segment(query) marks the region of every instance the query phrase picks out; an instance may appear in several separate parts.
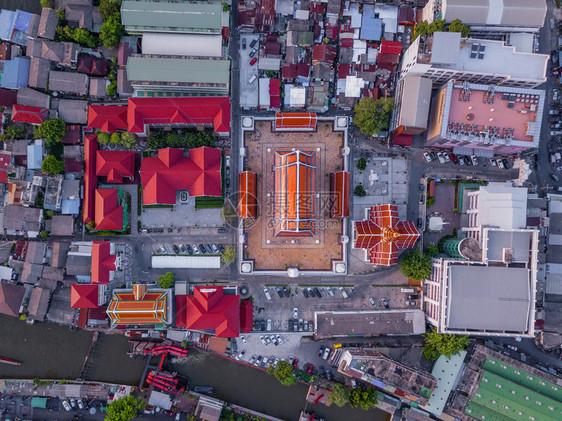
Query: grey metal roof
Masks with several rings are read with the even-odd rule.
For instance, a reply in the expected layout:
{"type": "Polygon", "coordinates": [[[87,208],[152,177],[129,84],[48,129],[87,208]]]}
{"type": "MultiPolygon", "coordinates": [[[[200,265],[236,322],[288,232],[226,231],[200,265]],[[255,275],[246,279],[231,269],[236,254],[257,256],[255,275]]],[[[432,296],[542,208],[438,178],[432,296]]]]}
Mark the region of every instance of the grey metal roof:
{"type": "Polygon", "coordinates": [[[510,231],[488,230],[488,238],[487,259],[493,261],[502,261],[504,256],[504,249],[512,249],[513,262],[521,262],[525,263],[529,261],[529,255],[531,236],[532,232],[510,231]]]}
{"type": "Polygon", "coordinates": [[[127,77],[130,82],[138,81],[194,83],[194,84],[209,83],[228,84],[229,80],[229,74],[230,60],[224,60],[193,59],[179,58],[141,57],[129,57],[127,64],[127,77]]]}
{"type": "Polygon", "coordinates": [[[122,24],[126,27],[128,32],[139,32],[148,31],[186,33],[217,33],[221,31],[222,25],[221,21],[222,13],[222,5],[218,2],[212,4],[192,2],[180,3],[148,2],[144,1],[123,1],[121,8],[121,12],[122,24]]]}
{"type": "Polygon", "coordinates": [[[450,329],[466,329],[523,332],[528,330],[529,314],[531,305],[530,276],[530,271],[525,268],[482,266],[451,265],[449,270],[447,318],[446,326],[450,329]]]}

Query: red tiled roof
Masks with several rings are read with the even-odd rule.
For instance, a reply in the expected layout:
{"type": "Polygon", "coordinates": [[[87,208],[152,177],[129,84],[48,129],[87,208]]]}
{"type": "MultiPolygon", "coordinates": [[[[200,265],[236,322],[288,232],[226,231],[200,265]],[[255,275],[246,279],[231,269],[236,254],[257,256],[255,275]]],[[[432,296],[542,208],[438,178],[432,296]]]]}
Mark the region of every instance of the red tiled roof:
{"type": "Polygon", "coordinates": [[[65,158],[64,161],[65,165],[64,169],[65,173],[71,173],[73,172],[78,173],[82,171],[82,161],[81,159],[69,158],[65,158]]]}
{"type": "Polygon", "coordinates": [[[275,152],[274,170],[275,188],[274,194],[275,200],[275,213],[274,236],[280,236],[288,235],[295,236],[310,236],[314,234],[314,216],[315,172],[316,156],[314,152],[305,152],[299,150],[290,152],[275,152]]]}
{"type": "Polygon", "coordinates": [[[292,113],[276,113],[275,129],[293,128],[297,128],[310,129],[316,127],[317,120],[317,116],[315,113],[301,112],[294,112],[292,113]]]}
{"type": "Polygon", "coordinates": [[[282,69],[282,75],[283,79],[293,79],[296,77],[297,73],[297,66],[296,64],[288,63],[284,63],[282,69]]]}
{"type": "Polygon", "coordinates": [[[336,47],[331,45],[323,44],[316,44],[313,48],[313,52],[312,61],[313,63],[318,62],[322,62],[333,63],[336,57],[336,47]]]}
{"type": "Polygon", "coordinates": [[[108,183],[123,183],[123,177],[134,179],[135,153],[131,151],[118,151],[98,150],[96,158],[96,176],[106,176],[108,183]]]}
{"type": "Polygon", "coordinates": [[[340,63],[338,67],[338,78],[340,79],[344,79],[349,75],[351,75],[351,64],[347,63],[340,63]]]}
{"type": "Polygon", "coordinates": [[[8,183],[8,176],[6,171],[0,171],[0,182],[4,183],[8,183]]]}
{"type": "Polygon", "coordinates": [[[270,99],[270,106],[273,108],[279,108],[280,106],[280,83],[279,79],[270,79],[269,85],[270,99]]]}
{"type": "Polygon", "coordinates": [[[4,152],[0,152],[0,170],[6,170],[10,164],[11,162],[11,154],[9,153],[4,152]]]}
{"type": "Polygon", "coordinates": [[[297,64],[296,75],[299,76],[307,78],[308,78],[310,73],[310,65],[303,63],[299,63],[297,64]]]}
{"type": "Polygon", "coordinates": [[[380,53],[385,54],[389,54],[400,55],[402,51],[402,43],[397,41],[382,40],[380,46],[380,53]]]}
{"type": "Polygon", "coordinates": [[[253,303],[249,300],[245,300],[241,302],[240,311],[240,317],[241,331],[244,333],[248,333],[252,331],[253,323],[253,303]]]}
{"type": "Polygon", "coordinates": [[[379,53],[376,59],[377,63],[383,63],[397,65],[400,59],[399,55],[387,53],[379,53]]]}
{"type": "Polygon", "coordinates": [[[215,133],[228,133],[230,129],[230,99],[226,97],[193,97],[171,98],[140,98],[129,98],[128,109],[128,127],[130,133],[145,133],[145,125],[213,125],[215,133]]]}
{"type": "Polygon", "coordinates": [[[21,286],[6,282],[0,282],[0,314],[4,314],[17,317],[19,315],[19,311],[25,292],[25,288],[21,286]]]}
{"type": "Polygon", "coordinates": [[[12,121],[16,121],[33,124],[40,124],[44,122],[48,115],[48,109],[43,108],[20,105],[14,104],[12,110],[12,121]]]}
{"type": "Polygon", "coordinates": [[[98,308],[98,302],[99,284],[72,284],[71,287],[71,308],[98,308]]]}
{"type": "Polygon", "coordinates": [[[69,125],[65,128],[67,128],[67,132],[64,137],[63,137],[61,142],[64,144],[72,145],[79,144],[80,142],[80,126],[78,125],[69,125]]]}
{"type": "Polygon", "coordinates": [[[95,164],[96,154],[98,147],[97,136],[93,135],[86,135],[84,138],[84,163],[85,167],[84,172],[84,189],[83,212],[83,221],[86,225],[89,222],[94,220],[94,195],[97,184],[97,178],[95,174],[96,169],[95,164]]]}
{"type": "Polygon", "coordinates": [[[112,230],[119,231],[123,230],[123,207],[118,205],[118,189],[96,189],[95,194],[95,230],[112,230]]]}
{"type": "Polygon", "coordinates": [[[92,243],[91,278],[91,282],[95,284],[109,284],[110,275],[110,271],[115,271],[116,269],[115,263],[116,259],[116,256],[110,254],[110,243],[106,241],[95,241],[92,243]]]}
{"type": "Polygon", "coordinates": [[[334,218],[343,218],[349,216],[350,186],[350,173],[345,171],[340,171],[331,174],[331,191],[333,202],[331,216],[334,218]]]}
{"type": "Polygon", "coordinates": [[[17,104],[17,90],[13,90],[2,88],[0,88],[0,106],[5,107],[11,107],[16,104],[17,104]]]}
{"type": "Polygon", "coordinates": [[[101,129],[104,132],[114,132],[118,130],[127,130],[128,125],[127,118],[127,106],[117,106],[95,105],[89,105],[88,114],[88,127],[101,129]]]}
{"type": "Polygon", "coordinates": [[[257,174],[252,172],[245,171],[239,174],[239,193],[238,216],[242,218],[256,218],[257,198],[257,174]]]}
{"type": "Polygon", "coordinates": [[[197,330],[215,330],[215,337],[238,337],[240,330],[240,300],[238,295],[224,295],[222,286],[213,287],[207,286],[194,287],[194,295],[176,295],[176,327],[197,330]]]}
{"type": "Polygon", "coordinates": [[[221,196],[222,192],[221,169],[221,150],[207,147],[201,147],[189,150],[189,158],[183,157],[183,150],[170,148],[158,150],[158,157],[143,158],[140,171],[141,182],[143,187],[143,204],[176,204],[176,190],[189,190],[190,196],[221,196]]]}
{"type": "Polygon", "coordinates": [[[380,265],[389,266],[397,263],[399,250],[405,248],[412,248],[420,235],[412,221],[400,221],[398,217],[398,208],[394,205],[380,205],[371,207],[368,220],[354,222],[354,248],[368,249],[369,259],[370,263],[380,265]]]}
{"type": "Polygon", "coordinates": [[[411,146],[413,141],[413,135],[401,134],[400,134],[393,137],[393,142],[391,142],[395,145],[406,146],[411,146]]]}
{"type": "Polygon", "coordinates": [[[96,56],[80,54],[78,57],[77,72],[82,73],[93,75],[107,75],[107,62],[104,60],[96,56]]]}

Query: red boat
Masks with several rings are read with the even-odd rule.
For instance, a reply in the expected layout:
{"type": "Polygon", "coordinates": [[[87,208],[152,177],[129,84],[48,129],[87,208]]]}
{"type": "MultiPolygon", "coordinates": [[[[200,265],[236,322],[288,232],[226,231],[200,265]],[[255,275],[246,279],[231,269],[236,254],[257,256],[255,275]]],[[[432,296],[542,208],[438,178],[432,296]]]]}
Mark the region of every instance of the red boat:
{"type": "Polygon", "coordinates": [[[9,358],[1,357],[0,358],[0,363],[8,364],[13,365],[21,365],[21,363],[20,362],[9,358]]]}

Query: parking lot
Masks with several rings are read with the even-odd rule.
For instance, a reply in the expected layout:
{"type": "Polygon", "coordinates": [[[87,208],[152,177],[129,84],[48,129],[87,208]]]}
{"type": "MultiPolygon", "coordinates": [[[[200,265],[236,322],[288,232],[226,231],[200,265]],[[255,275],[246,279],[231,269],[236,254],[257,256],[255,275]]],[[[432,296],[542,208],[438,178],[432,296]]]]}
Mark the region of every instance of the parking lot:
{"type": "Polygon", "coordinates": [[[424,159],[429,163],[451,166],[464,166],[468,168],[473,167],[486,167],[509,170],[513,167],[513,160],[511,159],[499,157],[491,158],[478,157],[474,155],[469,156],[457,155],[447,152],[442,152],[436,149],[424,152],[423,155],[424,159]]]}
{"type": "Polygon", "coordinates": [[[258,89],[258,63],[257,63],[259,52],[259,35],[247,34],[241,34],[240,51],[240,106],[244,108],[256,108],[258,105],[259,94],[258,89]],[[250,63],[254,58],[256,59],[252,66],[250,63]],[[254,50],[253,58],[250,56],[254,50]],[[251,46],[254,41],[256,41],[252,48],[251,46]],[[250,79],[255,79],[251,82],[250,84],[250,79]],[[245,43],[246,48],[243,47],[245,43]]]}
{"type": "Polygon", "coordinates": [[[183,242],[157,243],[152,244],[152,254],[167,255],[222,255],[225,249],[225,245],[221,243],[194,242],[187,243],[187,240],[183,242]]]}

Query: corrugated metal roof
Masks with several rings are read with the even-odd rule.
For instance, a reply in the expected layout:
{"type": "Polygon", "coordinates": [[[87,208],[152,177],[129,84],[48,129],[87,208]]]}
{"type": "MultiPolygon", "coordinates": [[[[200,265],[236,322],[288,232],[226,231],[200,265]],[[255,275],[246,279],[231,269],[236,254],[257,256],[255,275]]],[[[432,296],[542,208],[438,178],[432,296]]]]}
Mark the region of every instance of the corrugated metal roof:
{"type": "Polygon", "coordinates": [[[229,76],[230,60],[182,59],[142,57],[129,57],[127,64],[127,77],[129,81],[148,81],[171,82],[196,83],[218,83],[227,84],[229,81],[229,76]]]}
{"type": "Polygon", "coordinates": [[[219,256],[152,256],[152,268],[195,268],[216,269],[220,269],[221,259],[219,256]]]}
{"type": "Polygon", "coordinates": [[[219,33],[222,27],[221,19],[222,15],[222,5],[218,2],[213,4],[192,2],[186,3],[143,2],[135,1],[123,1],[121,8],[122,23],[129,30],[142,32],[144,31],[202,33],[219,33]]]}

